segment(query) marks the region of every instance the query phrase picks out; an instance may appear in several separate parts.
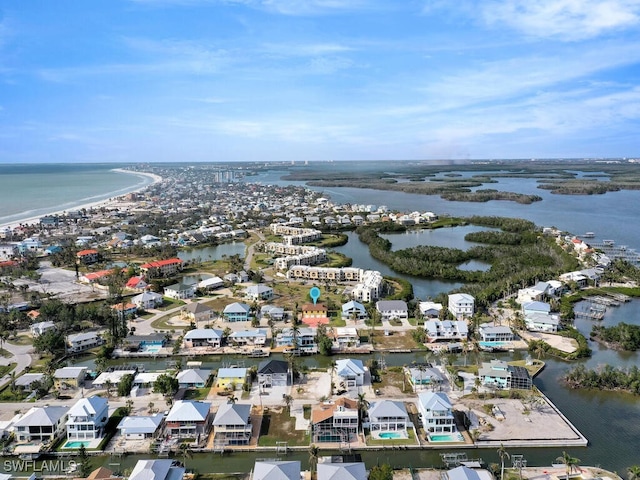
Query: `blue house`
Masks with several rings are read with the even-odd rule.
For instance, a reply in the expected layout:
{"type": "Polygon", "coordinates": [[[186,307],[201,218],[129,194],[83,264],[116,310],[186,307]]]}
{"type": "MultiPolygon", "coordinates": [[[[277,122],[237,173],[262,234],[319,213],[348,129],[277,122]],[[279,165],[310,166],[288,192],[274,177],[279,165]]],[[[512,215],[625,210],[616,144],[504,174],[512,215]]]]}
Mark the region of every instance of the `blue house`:
{"type": "Polygon", "coordinates": [[[249,320],[250,306],[244,303],[237,302],[228,305],[224,308],[223,312],[223,316],[226,321],[231,322],[244,322],[249,320]]]}

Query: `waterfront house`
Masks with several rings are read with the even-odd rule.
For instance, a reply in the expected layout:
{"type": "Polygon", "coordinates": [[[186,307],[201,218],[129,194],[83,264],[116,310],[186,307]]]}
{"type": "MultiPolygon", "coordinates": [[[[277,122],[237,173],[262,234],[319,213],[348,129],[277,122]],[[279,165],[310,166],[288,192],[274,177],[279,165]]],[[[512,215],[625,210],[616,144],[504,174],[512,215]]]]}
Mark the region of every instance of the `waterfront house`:
{"type": "Polygon", "coordinates": [[[108,411],[108,402],[106,398],[94,395],[88,398],[82,398],[75,403],[68,412],[68,419],[66,424],[68,440],[90,440],[102,437],[109,416],[108,411]]]}
{"type": "Polygon", "coordinates": [[[332,348],[335,350],[343,350],[360,346],[360,338],[357,331],[356,327],[336,327],[331,335],[334,339],[332,348]]]}
{"type": "Polygon", "coordinates": [[[162,260],[146,263],[140,266],[140,271],[144,273],[147,278],[164,277],[172,276],[183,269],[183,261],[178,258],[171,258],[173,259],[162,260]]]}
{"type": "Polygon", "coordinates": [[[32,391],[34,387],[34,383],[38,382],[38,383],[42,382],[45,378],[45,374],[41,373],[26,373],[18,377],[15,381],[15,387],[19,390],[32,391]]]}
{"type": "Polygon", "coordinates": [[[223,331],[218,329],[210,329],[196,329],[190,330],[184,335],[183,340],[184,346],[188,348],[199,347],[205,347],[220,348],[222,341],[223,331]]]}
{"type": "Polygon", "coordinates": [[[220,405],[213,422],[214,430],[214,447],[221,447],[231,445],[248,445],[251,437],[252,429],[250,418],[251,405],[247,404],[228,403],[220,405]]]}
{"type": "Polygon", "coordinates": [[[201,281],[197,284],[197,288],[201,290],[208,291],[214,290],[220,288],[224,287],[224,282],[222,278],[216,276],[208,278],[201,281]]]}
{"type": "Polygon", "coordinates": [[[515,340],[515,336],[510,327],[503,325],[495,325],[491,322],[489,323],[481,324],[478,330],[480,335],[481,341],[486,342],[509,342],[515,340]]]}
{"type": "Polygon", "coordinates": [[[414,387],[414,391],[420,386],[439,384],[444,381],[442,374],[435,368],[427,364],[417,364],[406,367],[405,372],[408,376],[411,383],[414,387]]]}
{"type": "Polygon", "coordinates": [[[76,367],[72,366],[70,367],[63,367],[55,370],[53,376],[54,384],[54,388],[59,390],[76,389],[84,385],[87,367],[76,367]]]}
{"type": "Polygon", "coordinates": [[[301,461],[273,461],[256,461],[254,465],[253,472],[250,480],[301,480],[301,461]]]}
{"type": "Polygon", "coordinates": [[[388,300],[384,301],[383,300],[376,302],[376,310],[381,314],[382,319],[387,321],[397,319],[408,319],[408,307],[405,301],[399,300],[388,300]]]}
{"type": "Polygon", "coordinates": [[[279,321],[283,320],[284,316],[284,308],[270,305],[262,305],[260,312],[260,318],[269,318],[275,321],[279,321]]]}
{"type": "Polygon", "coordinates": [[[100,333],[98,332],[85,332],[68,336],[68,353],[76,353],[84,351],[103,345],[105,342],[100,333]]]}
{"type": "Polygon", "coordinates": [[[245,298],[251,301],[266,301],[272,299],[274,295],[273,288],[263,284],[259,284],[255,285],[246,287],[245,292],[245,298]]]}
{"type": "Polygon", "coordinates": [[[161,430],[161,426],[164,420],[164,416],[162,413],[158,413],[150,416],[125,416],[120,422],[117,427],[120,435],[127,440],[138,440],[156,437],[161,430]]]}
{"type": "Polygon", "coordinates": [[[163,305],[163,296],[155,292],[146,291],[142,293],[131,298],[131,302],[135,304],[139,309],[144,310],[154,309],[163,305]]]}
{"type": "Polygon", "coordinates": [[[421,415],[422,422],[425,432],[430,433],[453,433],[457,431],[451,402],[446,394],[441,392],[423,392],[418,397],[418,410],[421,415]]]}
{"type": "Polygon", "coordinates": [[[531,331],[552,332],[550,333],[557,332],[560,326],[560,320],[558,314],[551,314],[550,310],[551,308],[549,304],[544,302],[535,301],[523,304],[522,311],[524,317],[526,328],[531,331]]]}
{"type": "Polygon", "coordinates": [[[218,369],[216,381],[216,388],[234,390],[237,388],[241,389],[247,380],[247,368],[235,367],[230,367],[228,368],[222,368],[218,369]]]}
{"type": "Polygon", "coordinates": [[[425,319],[435,319],[439,318],[441,312],[443,307],[441,303],[437,303],[429,301],[419,302],[419,307],[420,315],[425,319]]]}
{"type": "Polygon", "coordinates": [[[55,324],[51,321],[45,321],[32,324],[30,327],[31,334],[35,337],[41,335],[47,331],[55,328],[55,324]]]}
{"type": "Polygon", "coordinates": [[[131,473],[128,480],[182,480],[185,474],[186,469],[173,459],[156,459],[154,460],[138,460],[131,473]]]}
{"type": "Polygon", "coordinates": [[[339,462],[335,463],[331,462],[320,462],[317,466],[317,480],[367,480],[368,474],[364,462],[339,462]]]}
{"type": "Polygon", "coordinates": [[[306,324],[310,326],[316,326],[321,323],[324,324],[329,323],[328,314],[328,310],[326,306],[321,304],[316,304],[310,303],[302,306],[302,312],[301,321],[306,324]]]}
{"type": "Polygon", "coordinates": [[[446,341],[459,341],[466,340],[468,336],[468,326],[466,321],[462,320],[450,321],[452,320],[439,320],[433,319],[424,321],[424,326],[429,342],[446,341]]]}
{"type": "Polygon", "coordinates": [[[165,287],[164,290],[164,295],[170,298],[178,300],[193,298],[195,295],[195,285],[191,284],[186,284],[181,282],[165,287]]]}
{"type": "Polygon", "coordinates": [[[99,261],[100,255],[98,251],[94,249],[86,249],[84,250],[78,251],[76,255],[77,261],[81,263],[86,265],[95,263],[99,261]]]}
{"type": "Polygon", "coordinates": [[[347,443],[357,441],[357,435],[359,423],[359,416],[357,402],[358,401],[344,397],[340,397],[335,401],[326,401],[313,406],[311,413],[311,421],[312,443],[322,443],[326,442],[335,443],[347,443]]]}
{"type": "Polygon", "coordinates": [[[152,350],[150,351],[156,352],[157,348],[161,348],[165,346],[167,342],[167,339],[165,335],[161,333],[154,333],[146,335],[129,335],[123,339],[123,348],[128,351],[135,352],[152,350]],[[157,347],[153,348],[149,349],[149,347],[157,347]]]}
{"type": "Polygon", "coordinates": [[[484,362],[479,370],[478,374],[482,385],[486,387],[498,389],[523,389],[528,390],[532,389],[533,384],[532,379],[527,369],[524,367],[510,365],[503,361],[494,359],[489,362],[484,362]]]}
{"type": "Polygon", "coordinates": [[[462,465],[442,473],[441,476],[441,480],[493,480],[494,478],[490,471],[482,469],[473,469],[466,466],[462,465]]]}
{"type": "Polygon", "coordinates": [[[223,311],[222,315],[227,322],[244,322],[249,320],[250,316],[250,306],[245,303],[236,302],[226,306],[223,311]]]}
{"type": "Polygon", "coordinates": [[[368,413],[370,428],[371,432],[400,431],[405,431],[412,425],[404,403],[399,401],[383,400],[382,401],[372,402],[369,409],[368,413]]]}
{"type": "MultiPolygon", "coordinates": [[[[131,396],[136,396],[140,389],[152,389],[159,376],[166,373],[163,371],[159,371],[157,372],[138,372],[135,376],[133,382],[134,388],[131,392],[131,396]]],[[[139,392],[143,394],[145,392],[139,392]]]]}
{"type": "Polygon", "coordinates": [[[365,369],[362,360],[344,359],[336,360],[336,373],[339,378],[341,386],[346,389],[361,386],[364,384],[365,369]]]}
{"type": "Polygon", "coordinates": [[[13,424],[14,431],[16,442],[20,444],[31,443],[47,443],[52,441],[59,436],[64,433],[67,416],[69,408],[65,406],[46,406],[42,407],[32,407],[13,424]]]}
{"type": "Polygon", "coordinates": [[[343,320],[366,320],[368,317],[366,310],[363,304],[353,300],[343,304],[341,308],[342,312],[341,316],[343,320]]]}
{"type": "Polygon", "coordinates": [[[474,313],[474,305],[475,301],[474,297],[468,294],[460,293],[448,295],[448,310],[457,320],[461,320],[472,317],[474,313]]]}
{"type": "Polygon", "coordinates": [[[255,329],[251,330],[237,331],[230,334],[227,339],[230,344],[237,346],[263,346],[266,344],[267,336],[267,329],[255,329]]]}
{"type": "Polygon", "coordinates": [[[210,411],[211,403],[198,401],[184,400],[179,400],[174,403],[165,419],[165,432],[172,437],[177,438],[183,438],[198,439],[203,435],[207,435],[210,429],[211,417],[210,411]]]}
{"type": "Polygon", "coordinates": [[[178,372],[176,377],[180,388],[202,388],[206,386],[210,377],[212,373],[212,370],[196,369],[188,369],[178,372]]]}
{"type": "Polygon", "coordinates": [[[197,325],[201,322],[208,322],[214,318],[214,313],[213,309],[202,303],[193,302],[185,306],[182,311],[182,316],[188,321],[190,321],[197,325]]]}
{"type": "Polygon", "coordinates": [[[116,370],[106,371],[99,374],[92,382],[92,387],[98,389],[106,389],[109,385],[113,386],[117,386],[121,382],[124,377],[128,375],[132,375],[135,377],[137,373],[137,367],[130,369],[126,368],[122,370],[116,370]]]}
{"type": "Polygon", "coordinates": [[[285,328],[277,334],[275,343],[277,348],[280,347],[286,347],[294,349],[298,348],[301,352],[308,353],[317,353],[317,347],[316,336],[317,328],[303,327],[298,328],[297,335],[296,336],[293,328],[285,328]],[[297,345],[294,346],[294,336],[295,336],[297,345]]]}
{"type": "Polygon", "coordinates": [[[289,375],[288,361],[280,360],[263,360],[258,367],[257,374],[259,385],[263,388],[269,388],[274,387],[287,386],[289,375]]]}

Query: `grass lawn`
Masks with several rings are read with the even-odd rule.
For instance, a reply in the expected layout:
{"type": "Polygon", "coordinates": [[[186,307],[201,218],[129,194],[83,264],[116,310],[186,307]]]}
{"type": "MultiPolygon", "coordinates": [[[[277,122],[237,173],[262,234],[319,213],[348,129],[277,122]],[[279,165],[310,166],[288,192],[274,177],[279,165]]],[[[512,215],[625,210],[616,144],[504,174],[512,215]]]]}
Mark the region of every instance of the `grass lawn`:
{"type": "Polygon", "coordinates": [[[8,384],[5,388],[0,391],[0,402],[20,402],[24,400],[31,392],[26,392],[17,390],[14,392],[12,392],[8,384]]]}
{"type": "Polygon", "coordinates": [[[275,446],[277,442],[287,442],[291,446],[304,446],[309,445],[309,436],[305,431],[299,430],[295,430],[295,418],[291,417],[286,408],[281,408],[277,409],[268,409],[263,416],[258,446],[275,446]]]}
{"type": "Polygon", "coordinates": [[[511,365],[516,366],[520,366],[526,368],[531,376],[532,378],[539,373],[544,367],[545,363],[539,360],[533,360],[531,365],[527,365],[525,360],[518,360],[520,361],[515,361],[507,362],[511,365]]]}
{"type": "Polygon", "coordinates": [[[386,387],[394,387],[406,393],[412,392],[412,387],[409,381],[406,379],[401,367],[390,367],[383,371],[379,371],[380,382],[373,385],[374,388],[379,389],[383,389],[386,387]],[[405,388],[403,389],[403,382],[405,388]]]}
{"type": "Polygon", "coordinates": [[[187,327],[187,325],[181,326],[177,326],[169,323],[170,319],[175,315],[165,315],[155,320],[151,323],[151,327],[157,330],[169,331],[172,330],[180,330],[187,327]]]}
{"type": "Polygon", "coordinates": [[[4,357],[5,358],[9,358],[13,356],[13,354],[7,350],[3,348],[0,348],[0,356],[4,357]]]}
{"type": "Polygon", "coordinates": [[[205,387],[204,388],[200,388],[188,389],[185,391],[183,399],[186,400],[206,400],[206,399],[211,388],[205,387]]]}
{"type": "Polygon", "coordinates": [[[217,312],[222,312],[226,306],[237,301],[242,303],[242,300],[228,297],[224,296],[219,296],[219,297],[204,301],[205,305],[217,312]]]}
{"type": "Polygon", "coordinates": [[[392,331],[390,335],[385,336],[381,329],[376,329],[374,337],[374,344],[377,349],[422,349],[426,350],[426,346],[417,344],[411,335],[411,332],[402,332],[392,331]]]}
{"type": "Polygon", "coordinates": [[[25,335],[19,335],[7,341],[10,343],[16,345],[31,345],[33,342],[33,338],[29,336],[25,335]]]}
{"type": "Polygon", "coordinates": [[[332,317],[329,322],[329,326],[334,327],[345,327],[346,325],[346,321],[340,317],[332,317]]]}
{"type": "Polygon", "coordinates": [[[172,309],[186,304],[186,303],[180,300],[176,300],[166,297],[164,297],[163,304],[162,306],[157,308],[159,310],[164,311],[172,309]]]}
{"type": "Polygon", "coordinates": [[[370,446],[378,446],[401,445],[416,445],[417,443],[416,437],[412,428],[407,430],[408,435],[408,439],[373,439],[370,434],[366,434],[366,444],[370,446]]]}
{"type": "Polygon", "coordinates": [[[13,370],[16,366],[17,364],[14,362],[7,365],[0,365],[0,377],[2,377],[13,370]]]}

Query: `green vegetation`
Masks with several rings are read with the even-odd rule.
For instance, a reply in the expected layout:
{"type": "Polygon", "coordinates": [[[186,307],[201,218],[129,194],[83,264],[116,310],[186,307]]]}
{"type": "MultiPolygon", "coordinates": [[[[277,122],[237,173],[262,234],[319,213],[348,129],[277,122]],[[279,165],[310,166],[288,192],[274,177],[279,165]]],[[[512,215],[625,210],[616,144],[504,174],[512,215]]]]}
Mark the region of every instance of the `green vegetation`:
{"type": "Polygon", "coordinates": [[[591,339],[602,342],[613,348],[628,351],[635,351],[640,349],[640,326],[636,325],[632,325],[622,322],[614,326],[610,327],[594,324],[591,333],[591,339]]]}
{"type": "Polygon", "coordinates": [[[309,444],[309,436],[306,432],[295,429],[295,419],[288,414],[287,409],[282,408],[282,411],[266,408],[262,418],[260,436],[258,442],[258,446],[275,446],[277,442],[288,442],[289,447],[296,445],[303,446],[309,444]]]}
{"type": "Polygon", "coordinates": [[[361,227],[357,229],[360,240],[367,244],[372,256],[390,266],[394,271],[423,278],[433,278],[448,281],[465,282],[464,291],[473,295],[478,306],[483,307],[503,296],[507,292],[515,290],[521,283],[532,284],[539,278],[555,277],[561,273],[579,268],[577,259],[564,251],[551,239],[541,236],[533,223],[519,219],[474,216],[464,220],[470,224],[496,228],[502,231],[475,237],[476,242],[486,238],[490,244],[471,248],[466,251],[444,247],[420,246],[393,251],[391,242],[378,234],[383,230],[376,227],[361,227]],[[491,268],[487,271],[467,271],[459,269],[459,265],[471,260],[475,260],[490,264],[491,268]]]}
{"type": "Polygon", "coordinates": [[[622,391],[640,395],[640,368],[635,365],[626,369],[622,368],[616,368],[610,365],[606,365],[602,366],[597,369],[588,369],[583,365],[578,365],[566,373],[563,378],[567,385],[574,389],[578,388],[603,390],[612,391],[622,391]]]}
{"type": "Polygon", "coordinates": [[[206,400],[210,391],[210,388],[205,387],[203,388],[194,388],[185,390],[183,400],[206,400]]]}

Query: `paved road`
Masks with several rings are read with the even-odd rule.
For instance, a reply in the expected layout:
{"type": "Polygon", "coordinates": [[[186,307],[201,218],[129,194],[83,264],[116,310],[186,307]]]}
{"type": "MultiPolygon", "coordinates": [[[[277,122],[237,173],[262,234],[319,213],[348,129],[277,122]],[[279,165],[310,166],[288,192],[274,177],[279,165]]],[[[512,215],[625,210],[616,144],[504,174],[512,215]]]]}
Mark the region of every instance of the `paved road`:
{"type": "MultiPolygon", "coordinates": [[[[17,378],[32,362],[32,358],[30,354],[33,350],[33,346],[29,345],[16,345],[9,342],[4,342],[2,346],[4,349],[11,353],[11,357],[0,357],[0,365],[8,365],[14,362],[16,363],[16,367],[13,371],[17,378]]],[[[9,374],[6,374],[0,381],[0,389],[10,382],[11,378],[9,374]]]]}

